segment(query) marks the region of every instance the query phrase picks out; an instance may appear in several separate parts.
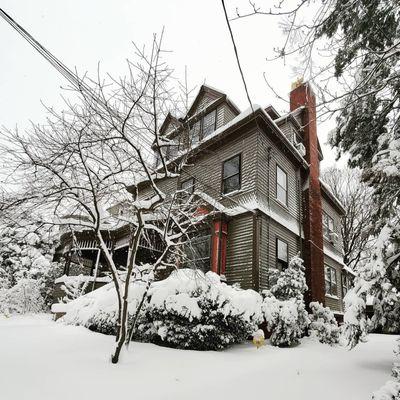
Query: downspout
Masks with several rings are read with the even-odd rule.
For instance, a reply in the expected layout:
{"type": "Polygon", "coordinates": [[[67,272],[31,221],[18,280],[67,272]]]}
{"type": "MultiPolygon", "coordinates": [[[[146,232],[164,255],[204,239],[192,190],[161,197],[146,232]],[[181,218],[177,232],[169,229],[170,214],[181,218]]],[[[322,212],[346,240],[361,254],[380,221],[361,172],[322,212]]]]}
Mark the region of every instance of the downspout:
{"type": "MultiPolygon", "coordinates": [[[[268,209],[270,212],[270,167],[271,153],[271,149],[270,145],[267,149],[267,199],[268,209]]],[[[267,224],[267,266],[269,272],[270,266],[270,218],[268,215],[267,219],[268,223],[267,224]]],[[[267,282],[267,287],[270,288],[270,275],[268,272],[267,277],[268,281],[267,282]]]]}

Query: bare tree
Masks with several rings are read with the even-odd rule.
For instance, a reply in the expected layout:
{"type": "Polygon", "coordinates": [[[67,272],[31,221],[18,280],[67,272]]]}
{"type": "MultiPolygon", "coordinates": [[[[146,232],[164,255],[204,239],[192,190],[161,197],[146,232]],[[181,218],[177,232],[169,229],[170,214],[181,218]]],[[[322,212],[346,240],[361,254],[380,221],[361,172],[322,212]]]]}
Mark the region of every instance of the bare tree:
{"type": "MultiPolygon", "coordinates": [[[[112,356],[112,363],[118,362],[123,343],[129,339],[128,310],[130,290],[135,279],[144,279],[147,291],[159,267],[174,267],[182,255],[182,247],[196,224],[200,223],[205,216],[196,212],[198,207],[193,196],[181,196],[179,190],[165,194],[157,184],[162,178],[177,179],[185,162],[184,156],[173,162],[165,157],[165,149],[176,144],[160,135],[160,122],[170,110],[178,108],[179,98],[186,98],[175,91],[175,83],[171,71],[162,59],[161,39],[155,37],[149,51],[135,47],[135,62],[128,61],[128,75],[119,79],[100,77],[95,81],[84,78],[78,88],[71,88],[74,95],[78,95],[79,102],[66,101],[67,109],[60,113],[48,108],[50,115],[45,125],[33,125],[31,131],[23,133],[8,130],[3,133],[7,139],[2,152],[5,164],[11,172],[6,180],[8,184],[18,183],[20,188],[18,200],[2,205],[3,212],[13,210],[16,205],[32,210],[42,223],[67,227],[74,231],[84,230],[92,233],[104,258],[114,284],[118,300],[118,321],[115,349],[112,356]],[[129,226],[128,260],[126,268],[122,269],[117,266],[108,243],[109,231],[123,224],[129,226]],[[152,263],[143,265],[138,256],[138,248],[143,240],[156,240],[162,245],[162,251],[152,263]],[[124,209],[122,213],[109,213],[110,206],[124,209]],[[157,167],[154,161],[154,151],[160,161],[157,167]],[[143,180],[147,182],[145,192],[141,190],[143,180]]],[[[136,320],[145,295],[136,312],[136,320]]]]}
{"type": "Polygon", "coordinates": [[[333,166],[322,171],[322,178],[324,182],[328,184],[334,194],[342,203],[346,214],[342,217],[341,232],[343,240],[343,251],[344,263],[356,271],[360,263],[369,256],[371,248],[374,242],[373,238],[371,221],[373,212],[372,191],[366,184],[361,182],[361,173],[357,170],[345,168],[346,169],[340,169],[333,166]]]}

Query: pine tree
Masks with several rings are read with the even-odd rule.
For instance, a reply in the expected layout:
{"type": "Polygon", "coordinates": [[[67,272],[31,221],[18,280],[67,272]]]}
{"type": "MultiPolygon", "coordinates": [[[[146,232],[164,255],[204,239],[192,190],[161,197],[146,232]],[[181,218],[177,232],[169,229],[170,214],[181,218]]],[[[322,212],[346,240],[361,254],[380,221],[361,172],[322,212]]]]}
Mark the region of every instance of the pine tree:
{"type": "Polygon", "coordinates": [[[267,322],[268,329],[272,332],[270,339],[272,344],[278,346],[289,346],[298,343],[300,339],[304,334],[309,324],[309,320],[304,301],[304,294],[307,288],[304,271],[303,261],[299,256],[295,256],[290,260],[288,268],[281,273],[275,285],[272,286],[269,292],[265,293],[266,296],[263,305],[263,310],[264,316],[267,322]]]}

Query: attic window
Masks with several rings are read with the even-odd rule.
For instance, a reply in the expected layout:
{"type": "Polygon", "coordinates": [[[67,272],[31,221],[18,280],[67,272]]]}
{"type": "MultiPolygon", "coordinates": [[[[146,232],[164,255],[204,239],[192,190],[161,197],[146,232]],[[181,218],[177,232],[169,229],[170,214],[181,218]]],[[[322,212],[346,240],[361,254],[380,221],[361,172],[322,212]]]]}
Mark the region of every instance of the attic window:
{"type": "Polygon", "coordinates": [[[205,138],[206,137],[215,131],[216,123],[216,110],[214,110],[204,116],[203,119],[203,130],[202,128],[203,138],[205,138]]]}
{"type": "Polygon", "coordinates": [[[191,127],[190,132],[190,140],[192,145],[196,144],[200,141],[201,127],[201,121],[198,121],[191,127]]]}
{"type": "Polygon", "coordinates": [[[207,114],[198,121],[191,126],[190,131],[190,142],[192,146],[196,144],[201,140],[205,138],[214,132],[216,128],[216,109],[207,114]]]}

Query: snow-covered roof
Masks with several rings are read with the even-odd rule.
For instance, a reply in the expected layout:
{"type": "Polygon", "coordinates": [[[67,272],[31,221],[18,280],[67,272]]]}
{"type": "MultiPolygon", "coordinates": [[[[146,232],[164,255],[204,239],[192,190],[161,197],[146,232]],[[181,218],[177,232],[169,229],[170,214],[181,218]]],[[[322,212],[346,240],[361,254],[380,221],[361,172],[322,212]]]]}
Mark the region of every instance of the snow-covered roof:
{"type": "Polygon", "coordinates": [[[343,214],[345,213],[345,209],[343,204],[342,203],[334,194],[329,185],[320,178],[319,179],[320,183],[322,188],[328,196],[333,202],[339,208],[343,214]]]}

